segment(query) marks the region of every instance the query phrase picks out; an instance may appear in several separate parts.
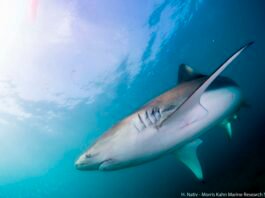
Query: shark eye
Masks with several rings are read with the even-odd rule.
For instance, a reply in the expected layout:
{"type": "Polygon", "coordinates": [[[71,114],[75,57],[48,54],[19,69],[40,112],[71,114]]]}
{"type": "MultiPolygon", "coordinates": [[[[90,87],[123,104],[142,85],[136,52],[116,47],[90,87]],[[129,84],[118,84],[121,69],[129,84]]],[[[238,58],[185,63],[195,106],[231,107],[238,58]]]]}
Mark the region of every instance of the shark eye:
{"type": "Polygon", "coordinates": [[[86,159],[87,158],[91,158],[93,156],[90,154],[85,154],[86,159]]]}
{"type": "Polygon", "coordinates": [[[86,153],[85,156],[86,158],[90,158],[94,157],[98,155],[98,153],[86,153]]]}

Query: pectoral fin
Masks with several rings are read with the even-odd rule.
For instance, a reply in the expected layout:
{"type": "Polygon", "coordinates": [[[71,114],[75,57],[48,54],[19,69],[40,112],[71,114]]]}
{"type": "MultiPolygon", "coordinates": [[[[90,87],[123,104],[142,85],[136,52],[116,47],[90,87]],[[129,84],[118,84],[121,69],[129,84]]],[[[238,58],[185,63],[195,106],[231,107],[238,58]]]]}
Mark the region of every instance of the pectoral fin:
{"type": "Polygon", "coordinates": [[[193,107],[194,104],[198,104],[201,96],[204,92],[209,86],[228,66],[234,60],[247,48],[254,43],[252,42],[250,42],[242,47],[228,58],[224,63],[220,66],[207,78],[205,82],[204,82],[192,93],[190,97],[188,97],[184,103],[180,106],[178,110],[182,112],[192,107],[193,107]]]}
{"type": "MultiPolygon", "coordinates": [[[[234,60],[246,49],[251,45],[254,43],[252,42],[250,42],[242,47],[228,58],[224,63],[220,66],[200,85],[199,86],[182,104],[171,113],[171,115],[175,114],[180,115],[186,112],[190,109],[191,109],[196,105],[200,105],[200,99],[202,95],[205,91],[218,76],[227,68],[230,63],[234,60]]],[[[164,121],[159,125],[163,126],[161,125],[165,122],[164,121]]],[[[172,116],[168,116],[169,119],[172,116]]]]}
{"type": "Polygon", "coordinates": [[[201,181],[203,180],[203,175],[200,163],[197,156],[197,150],[198,146],[202,143],[202,140],[198,139],[184,146],[180,149],[176,151],[175,150],[175,154],[178,160],[179,160],[191,170],[197,178],[201,181]]]}

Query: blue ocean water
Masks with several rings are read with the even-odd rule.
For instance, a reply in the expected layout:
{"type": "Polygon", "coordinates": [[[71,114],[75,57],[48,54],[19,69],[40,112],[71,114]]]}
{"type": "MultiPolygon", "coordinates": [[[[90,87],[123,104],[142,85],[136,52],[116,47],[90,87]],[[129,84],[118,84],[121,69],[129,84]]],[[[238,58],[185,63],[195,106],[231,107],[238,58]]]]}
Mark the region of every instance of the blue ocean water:
{"type": "MultiPolygon", "coordinates": [[[[180,192],[264,192],[265,188],[264,121],[265,113],[265,77],[265,36],[265,2],[261,0],[186,0],[124,1],[120,0],[84,1],[79,0],[69,1],[60,0],[56,2],[39,0],[37,17],[32,22],[15,19],[6,26],[1,26],[4,21],[0,21],[0,35],[6,31],[3,27],[11,28],[6,37],[14,26],[19,34],[11,37],[7,47],[2,47],[0,87],[1,92],[0,125],[0,198],[32,197],[158,197],[180,197],[180,192]],[[198,151],[206,181],[204,184],[198,182],[192,173],[172,156],[166,156],[158,160],[136,167],[110,172],[87,172],[75,170],[74,163],[80,154],[111,126],[137,109],[151,99],[176,85],[179,64],[185,63],[206,74],[210,74],[234,51],[249,41],[255,41],[254,45],[241,55],[224,73],[238,83],[250,107],[240,110],[239,118],[233,125],[233,139],[228,141],[222,129],[217,127],[212,129],[202,138],[204,142],[198,151]]],[[[27,6],[17,2],[16,10],[27,10],[27,6]]],[[[22,18],[27,16],[21,11],[22,18]]]]}

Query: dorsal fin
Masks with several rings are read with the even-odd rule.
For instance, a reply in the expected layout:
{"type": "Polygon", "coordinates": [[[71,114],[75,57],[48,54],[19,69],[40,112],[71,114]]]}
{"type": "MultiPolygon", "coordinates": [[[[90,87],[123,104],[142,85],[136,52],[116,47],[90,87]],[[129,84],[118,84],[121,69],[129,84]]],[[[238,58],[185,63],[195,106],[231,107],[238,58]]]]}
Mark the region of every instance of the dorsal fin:
{"type": "Polygon", "coordinates": [[[191,67],[185,64],[181,64],[179,67],[178,78],[178,82],[180,83],[192,80],[203,77],[204,75],[197,72],[191,67]]]}

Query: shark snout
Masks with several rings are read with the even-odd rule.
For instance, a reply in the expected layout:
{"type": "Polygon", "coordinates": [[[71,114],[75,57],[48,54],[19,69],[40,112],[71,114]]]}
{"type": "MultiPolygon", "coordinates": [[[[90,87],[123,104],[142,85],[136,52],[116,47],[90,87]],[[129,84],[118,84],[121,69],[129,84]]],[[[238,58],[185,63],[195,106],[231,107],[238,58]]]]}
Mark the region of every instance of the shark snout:
{"type": "Polygon", "coordinates": [[[101,163],[100,159],[99,159],[98,155],[93,154],[93,155],[89,153],[88,154],[87,152],[83,154],[76,160],[75,165],[76,169],[81,170],[97,170],[99,167],[101,163]]]}
{"type": "Polygon", "coordinates": [[[99,164],[90,159],[91,160],[87,159],[86,159],[85,155],[80,156],[76,161],[75,164],[76,169],[81,170],[94,170],[98,169],[99,164]]]}
{"type": "Polygon", "coordinates": [[[83,156],[81,156],[76,160],[75,165],[76,169],[81,170],[83,166],[84,167],[86,165],[86,161],[83,156]]]}

